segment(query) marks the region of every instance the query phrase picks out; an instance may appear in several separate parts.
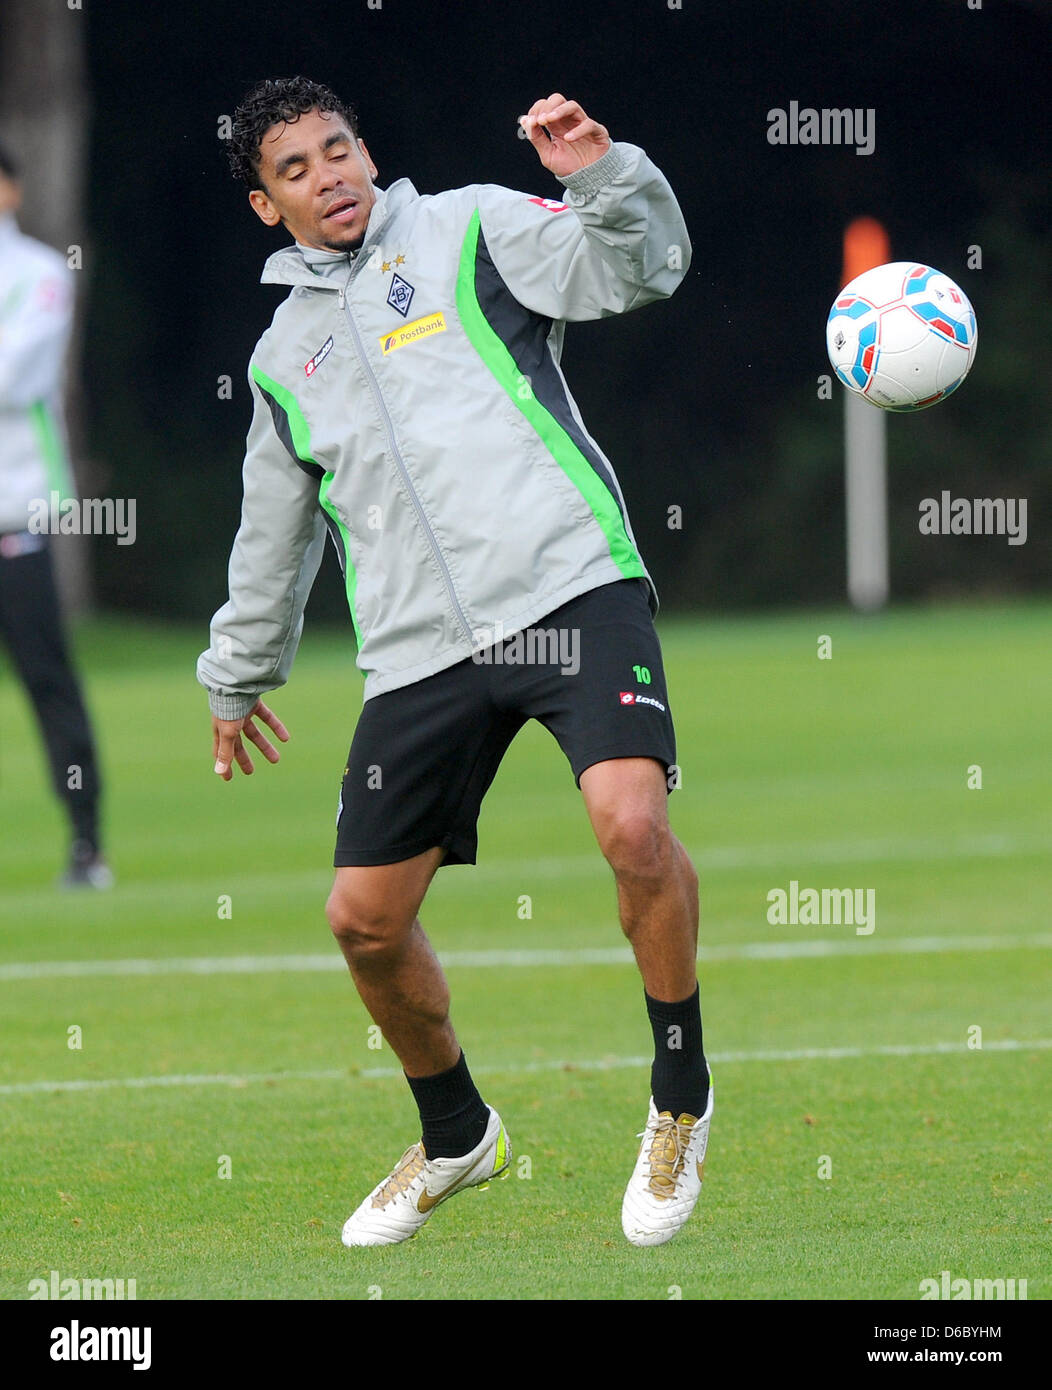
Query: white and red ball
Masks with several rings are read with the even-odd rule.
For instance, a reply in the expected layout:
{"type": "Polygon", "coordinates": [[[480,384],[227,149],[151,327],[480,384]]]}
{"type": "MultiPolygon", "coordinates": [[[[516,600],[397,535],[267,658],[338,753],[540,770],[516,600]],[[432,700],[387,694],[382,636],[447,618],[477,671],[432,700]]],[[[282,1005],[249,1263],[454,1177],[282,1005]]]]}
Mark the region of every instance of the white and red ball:
{"type": "Polygon", "coordinates": [[[839,293],[830,311],[826,334],[828,355],[840,381],[851,391],[887,411],[906,412],[927,408],[948,396],[965,378],[975,357],[977,341],[976,317],[967,296],[947,275],[919,263],[897,262],[875,267],[852,280],[839,293]]]}

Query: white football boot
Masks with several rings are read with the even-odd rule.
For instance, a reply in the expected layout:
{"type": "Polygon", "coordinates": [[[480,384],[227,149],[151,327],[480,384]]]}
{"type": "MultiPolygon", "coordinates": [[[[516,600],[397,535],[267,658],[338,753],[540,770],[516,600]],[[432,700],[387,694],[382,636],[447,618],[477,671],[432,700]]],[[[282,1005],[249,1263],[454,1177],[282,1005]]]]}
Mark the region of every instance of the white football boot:
{"type": "Polygon", "coordinates": [[[628,1240],[638,1246],[659,1245],[671,1239],[687,1221],[700,1195],[710,1122],[714,1106],[714,1092],[710,1071],[708,1100],[704,1116],[699,1118],[685,1113],[674,1119],[670,1112],[657,1113],[651,1096],[648,1118],[636,1164],[624,1195],[622,1210],[622,1229],[628,1240]]]}
{"type": "Polygon", "coordinates": [[[379,1184],[345,1223],[342,1232],[342,1243],[348,1247],[395,1244],[414,1236],[439,1204],[458,1192],[487,1183],[491,1178],[507,1173],[512,1157],[511,1145],[499,1115],[489,1106],[489,1123],[480,1144],[462,1157],[428,1159],[421,1141],[407,1149],[389,1176],[379,1184]]]}

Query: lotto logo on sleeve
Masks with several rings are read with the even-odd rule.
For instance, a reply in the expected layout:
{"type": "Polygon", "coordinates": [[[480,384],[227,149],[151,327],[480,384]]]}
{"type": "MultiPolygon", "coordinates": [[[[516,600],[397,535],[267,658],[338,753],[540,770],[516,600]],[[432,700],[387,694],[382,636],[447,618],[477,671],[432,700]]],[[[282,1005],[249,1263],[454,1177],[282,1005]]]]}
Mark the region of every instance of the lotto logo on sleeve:
{"type": "Polygon", "coordinates": [[[646,705],[655,707],[664,713],[666,706],[661,702],[654,698],[629,692],[621,691],[619,697],[620,705],[646,705]]]}
{"type": "Polygon", "coordinates": [[[532,197],[527,200],[551,212],[560,212],[568,209],[566,204],[550,198],[532,197]]]}
{"type": "Polygon", "coordinates": [[[308,377],[312,376],[319,366],[325,359],[331,351],[333,347],[333,339],[331,335],[314,356],[304,366],[305,375],[308,377]]]}

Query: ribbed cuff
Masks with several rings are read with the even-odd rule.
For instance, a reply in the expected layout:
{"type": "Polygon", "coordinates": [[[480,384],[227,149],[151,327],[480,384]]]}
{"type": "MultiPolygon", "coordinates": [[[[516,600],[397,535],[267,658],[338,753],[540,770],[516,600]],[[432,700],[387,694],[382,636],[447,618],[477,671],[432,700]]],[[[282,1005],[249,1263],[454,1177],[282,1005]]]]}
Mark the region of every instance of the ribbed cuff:
{"type": "Polygon", "coordinates": [[[618,144],[612,144],[610,149],[592,163],[564,177],[559,177],[559,181],[573,196],[567,198],[567,202],[573,207],[591,199],[603,188],[618,178],[629,165],[629,157],[618,144]]]}
{"type": "Polygon", "coordinates": [[[227,695],[209,690],[209,703],[211,711],[217,718],[224,720],[239,720],[245,718],[258,702],[260,696],[239,694],[227,695]]]}

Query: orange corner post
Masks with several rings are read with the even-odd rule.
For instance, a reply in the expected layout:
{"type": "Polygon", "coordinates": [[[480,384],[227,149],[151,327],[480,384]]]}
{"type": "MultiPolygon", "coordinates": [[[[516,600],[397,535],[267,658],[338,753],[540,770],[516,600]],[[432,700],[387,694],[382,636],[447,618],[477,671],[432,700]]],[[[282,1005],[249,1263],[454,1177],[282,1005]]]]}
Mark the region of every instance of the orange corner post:
{"type": "Polygon", "coordinates": [[[840,284],[841,288],[852,280],[866,271],[890,261],[891,257],[889,237],[883,225],[873,217],[863,216],[853,220],[845,229],[843,243],[843,270],[840,284]]]}

